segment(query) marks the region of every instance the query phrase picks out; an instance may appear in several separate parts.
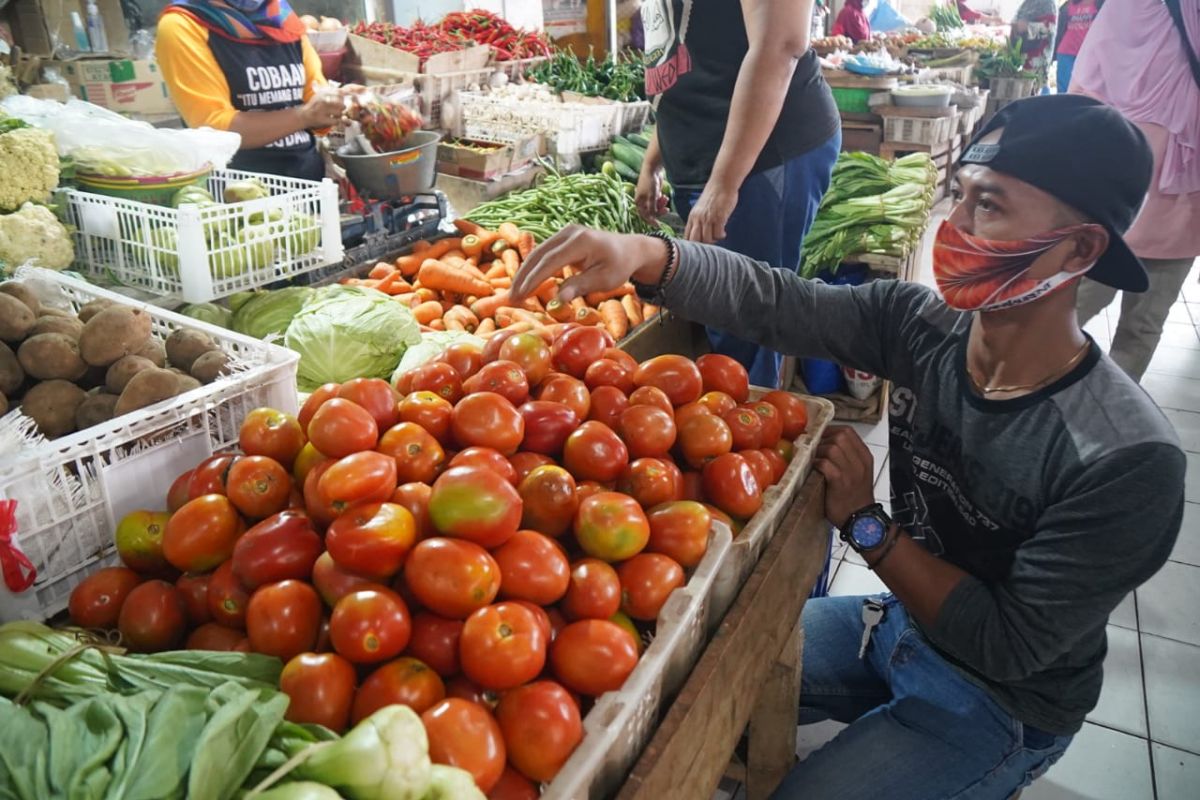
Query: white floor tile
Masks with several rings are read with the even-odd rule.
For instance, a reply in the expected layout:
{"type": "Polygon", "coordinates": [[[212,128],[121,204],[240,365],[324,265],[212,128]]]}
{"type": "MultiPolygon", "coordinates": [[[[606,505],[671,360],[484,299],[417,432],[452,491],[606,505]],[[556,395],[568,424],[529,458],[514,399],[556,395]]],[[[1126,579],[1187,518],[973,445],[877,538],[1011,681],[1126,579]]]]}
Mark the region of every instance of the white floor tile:
{"type": "Polygon", "coordinates": [[[885,447],[889,444],[888,439],[888,421],[886,416],[875,423],[853,422],[849,423],[860,435],[865,443],[871,445],[876,445],[885,447]]]}
{"type": "Polygon", "coordinates": [[[1185,453],[1187,461],[1187,465],[1185,477],[1185,499],[1190,502],[1200,502],[1200,454],[1194,453],[1189,451],[1185,453]]]}
{"type": "MultiPolygon", "coordinates": [[[[1200,616],[1195,612],[1200,606],[1200,567],[1168,561],[1158,573],[1137,590],[1139,629],[1143,632],[1200,646],[1200,616]]],[[[1200,691],[1196,695],[1200,701],[1200,691]]]]}
{"type": "Polygon", "coordinates": [[[832,720],[828,720],[817,723],[797,726],[797,745],[796,754],[801,761],[830,741],[848,725],[832,720]]]}
{"type": "Polygon", "coordinates": [[[1148,743],[1142,739],[1092,724],[1085,724],[1060,760],[1040,779],[1022,792],[1021,800],[1154,800],[1148,743]]]}
{"type": "Polygon", "coordinates": [[[1109,620],[1109,624],[1125,628],[1137,630],[1137,618],[1134,593],[1130,592],[1111,614],[1109,620]]]}
{"type": "Polygon", "coordinates": [[[1167,321],[1171,323],[1180,323],[1191,324],[1194,322],[1188,311],[1187,306],[1185,301],[1179,299],[1171,308],[1167,317],[1167,321]]]}
{"type": "Polygon", "coordinates": [[[1108,651],[1104,664],[1103,688],[1097,706],[1088,716],[1089,721],[1143,737],[1147,736],[1146,716],[1138,631],[1109,625],[1107,629],[1108,651]]]}
{"type": "Polygon", "coordinates": [[[1200,411],[1200,380],[1191,379],[1157,372],[1149,371],[1142,378],[1141,385],[1160,407],[1190,411],[1200,411]]]}
{"type": "Polygon", "coordinates": [[[1200,755],[1190,753],[1155,743],[1152,747],[1152,758],[1158,800],[1194,800],[1200,796],[1200,755]]]}
{"type": "Polygon", "coordinates": [[[1195,379],[1200,378],[1200,350],[1164,344],[1159,344],[1148,368],[1152,371],[1195,379]]]}
{"type": "Polygon", "coordinates": [[[1200,752],[1200,694],[1197,690],[1197,678],[1200,674],[1200,647],[1143,634],[1142,644],[1150,736],[1154,741],[1194,752],[1200,752]]]}
{"type": "Polygon", "coordinates": [[[1200,349],[1200,336],[1194,326],[1185,324],[1172,323],[1168,322],[1164,326],[1164,330],[1160,340],[1160,345],[1168,345],[1200,349]]]}
{"type": "Polygon", "coordinates": [[[1185,504],[1184,515],[1178,539],[1170,557],[1174,561],[1200,567],[1200,503],[1189,502],[1185,504]]]}
{"type": "Polygon", "coordinates": [[[1173,409],[1163,409],[1164,414],[1174,427],[1180,439],[1182,447],[1187,451],[1200,452],[1200,413],[1192,411],[1184,411],[1173,409]]]}
{"type": "Polygon", "coordinates": [[[830,596],[876,595],[887,591],[884,584],[875,574],[865,567],[844,559],[835,576],[830,589],[830,596]]]}

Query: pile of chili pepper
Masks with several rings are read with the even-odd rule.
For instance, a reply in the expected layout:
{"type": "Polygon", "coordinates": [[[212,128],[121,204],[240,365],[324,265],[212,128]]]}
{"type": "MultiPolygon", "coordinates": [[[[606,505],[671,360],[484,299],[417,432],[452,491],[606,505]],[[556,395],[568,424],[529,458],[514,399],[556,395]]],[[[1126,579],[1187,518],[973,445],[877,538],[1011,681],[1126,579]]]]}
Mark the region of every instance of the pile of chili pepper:
{"type": "Polygon", "coordinates": [[[420,57],[422,65],[429,57],[437,54],[461,50],[470,44],[468,40],[442,29],[440,25],[427,25],[419,20],[410,28],[387,22],[378,22],[368,23],[361,21],[350,31],[354,34],[420,57]]]}
{"type": "Polygon", "coordinates": [[[353,98],[346,113],[347,117],[358,122],[364,135],[378,153],[394,152],[402,148],[409,134],[422,126],[423,120],[418,113],[404,105],[379,98],[369,92],[353,98]]]}
{"type": "Polygon", "coordinates": [[[587,96],[601,97],[622,102],[631,102],[645,99],[645,68],[642,53],[629,50],[615,59],[608,59],[598,62],[590,51],[587,60],[582,62],[570,51],[559,49],[549,60],[534,66],[528,73],[529,78],[561,92],[573,92],[587,96]]]}
{"type": "Polygon", "coordinates": [[[468,11],[448,13],[439,24],[446,33],[456,35],[483,45],[490,45],[495,49],[497,60],[504,61],[546,56],[551,55],[551,44],[544,34],[515,28],[500,16],[481,8],[468,11]]]}

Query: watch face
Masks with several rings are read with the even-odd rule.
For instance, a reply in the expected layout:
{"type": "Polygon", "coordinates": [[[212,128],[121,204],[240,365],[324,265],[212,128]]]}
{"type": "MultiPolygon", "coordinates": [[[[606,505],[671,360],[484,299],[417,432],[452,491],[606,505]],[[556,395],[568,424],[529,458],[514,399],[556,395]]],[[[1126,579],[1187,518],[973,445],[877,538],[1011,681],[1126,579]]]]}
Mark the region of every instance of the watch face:
{"type": "Polygon", "coordinates": [[[871,549],[880,545],[886,536],[887,530],[882,520],[874,516],[864,516],[856,519],[851,527],[850,535],[859,549],[871,549]]]}

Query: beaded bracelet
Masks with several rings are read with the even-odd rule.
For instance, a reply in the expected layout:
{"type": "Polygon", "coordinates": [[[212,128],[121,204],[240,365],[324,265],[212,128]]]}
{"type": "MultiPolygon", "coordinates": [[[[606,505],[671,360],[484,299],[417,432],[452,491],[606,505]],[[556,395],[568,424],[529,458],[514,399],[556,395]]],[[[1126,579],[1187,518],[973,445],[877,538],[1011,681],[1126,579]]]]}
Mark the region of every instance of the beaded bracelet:
{"type": "Polygon", "coordinates": [[[658,306],[664,305],[665,289],[677,272],[679,264],[679,250],[674,238],[660,231],[656,231],[647,235],[661,240],[666,244],[668,251],[668,259],[661,276],[657,283],[653,285],[644,284],[634,281],[633,284],[638,295],[645,301],[658,306]]]}

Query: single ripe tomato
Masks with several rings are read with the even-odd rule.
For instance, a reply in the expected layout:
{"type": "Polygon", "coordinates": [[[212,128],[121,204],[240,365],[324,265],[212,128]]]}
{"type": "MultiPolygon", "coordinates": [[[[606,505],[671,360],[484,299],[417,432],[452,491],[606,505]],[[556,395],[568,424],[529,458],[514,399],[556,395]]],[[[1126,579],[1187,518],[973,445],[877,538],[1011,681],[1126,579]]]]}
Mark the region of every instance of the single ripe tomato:
{"type": "Polygon", "coordinates": [[[694,468],[699,468],[717,456],[730,452],[732,448],[732,434],[727,423],[712,414],[697,414],[686,420],[678,422],[680,448],[685,461],[694,468]]]}
{"type": "Polygon", "coordinates": [[[638,650],[633,636],[616,624],[607,620],[588,619],[570,623],[559,632],[550,649],[550,661],[553,672],[566,688],[590,697],[597,697],[608,691],[619,689],[636,666],[638,658],[638,650]]]}
{"type": "Polygon", "coordinates": [[[317,388],[306,400],[302,406],[298,415],[298,421],[303,431],[307,432],[308,427],[312,417],[324,402],[337,396],[341,386],[336,383],[326,383],[317,388]]]}
{"type": "Polygon", "coordinates": [[[327,526],[339,515],[339,511],[333,507],[329,499],[324,496],[319,490],[320,480],[324,475],[337,461],[333,459],[326,459],[313,466],[306,476],[302,492],[305,511],[319,527],[323,528],[327,526]]]}
{"type": "Polygon", "coordinates": [[[466,677],[484,688],[499,691],[509,690],[533,680],[541,673],[545,663],[547,647],[547,636],[537,616],[527,608],[516,603],[502,602],[477,610],[465,621],[460,640],[460,658],[462,671],[466,677]]]}
{"type": "Polygon", "coordinates": [[[540,606],[551,605],[563,597],[569,584],[570,568],[566,556],[558,545],[551,538],[532,530],[520,530],[492,553],[499,567],[501,576],[500,597],[507,599],[525,600],[540,606]]]}
{"type": "Polygon", "coordinates": [[[405,397],[398,406],[399,415],[401,422],[410,422],[421,426],[444,447],[452,442],[451,430],[452,404],[432,392],[413,392],[405,397]]]}
{"type": "Polygon", "coordinates": [[[259,408],[251,411],[245,418],[239,431],[239,447],[246,455],[267,457],[277,462],[286,469],[290,469],[296,457],[307,441],[303,427],[294,415],[268,408],[259,408]]]}
{"type": "Polygon", "coordinates": [[[398,407],[399,395],[386,380],[378,378],[355,378],[341,385],[337,397],[348,400],[367,410],[375,420],[379,431],[385,431],[399,422],[398,407]]]}
{"type": "Polygon", "coordinates": [[[518,530],[523,508],[520,494],[504,477],[492,470],[477,466],[457,466],[449,469],[441,475],[433,485],[429,503],[431,518],[437,530],[444,534],[468,540],[488,549],[502,544],[518,530]]]}
{"type": "Polygon", "coordinates": [[[589,366],[602,358],[607,349],[614,344],[606,332],[596,327],[586,326],[566,331],[554,341],[552,348],[552,364],[553,368],[577,378],[583,378],[589,366]]]}
{"type": "Polygon", "coordinates": [[[644,508],[650,508],[679,498],[681,490],[681,475],[678,479],[666,461],[655,458],[639,458],[628,466],[617,481],[617,491],[631,496],[644,508]]]}
{"type": "Polygon", "coordinates": [[[660,387],[647,385],[635,389],[629,396],[629,406],[644,405],[649,405],[657,407],[669,413],[674,413],[674,407],[669,396],[660,387]]]}
{"type": "Polygon", "coordinates": [[[612,491],[612,486],[593,481],[583,481],[578,483],[576,491],[576,495],[580,503],[592,496],[598,494],[612,491]]]}
{"type": "Polygon", "coordinates": [[[649,537],[649,526],[641,506],[632,497],[614,492],[601,492],[581,501],[574,523],[574,530],[577,541],[584,552],[593,557],[612,562],[621,561],[631,557],[644,549],[649,537]]]}
{"type": "Polygon", "coordinates": [[[712,519],[708,510],[700,503],[692,501],[675,501],[656,506],[646,515],[650,526],[650,536],[646,551],[667,555],[686,568],[694,567],[700,563],[707,549],[712,519]]]}
{"type": "Polygon", "coordinates": [[[416,541],[416,525],[412,514],[403,506],[389,502],[358,505],[346,511],[331,524],[326,534],[325,543],[327,550],[337,564],[346,570],[379,581],[386,581],[399,571],[416,541]]]}
{"type": "Polygon", "coordinates": [[[240,582],[234,574],[232,561],[226,561],[213,572],[209,579],[207,594],[207,600],[210,613],[214,622],[233,629],[245,630],[246,611],[250,598],[250,592],[240,582]]]}
{"type": "Polygon", "coordinates": [[[747,449],[738,452],[751,468],[758,485],[763,491],[774,483],[772,464],[761,450],[747,449]]]}
{"type": "Polygon", "coordinates": [[[407,606],[398,594],[383,588],[357,590],[342,597],[334,608],[330,621],[330,637],[335,651],[355,664],[376,663],[394,658],[407,646],[411,633],[411,619],[407,606]]]}
{"type": "Polygon", "coordinates": [[[500,778],[487,795],[487,800],[538,800],[540,793],[536,785],[523,775],[510,766],[506,766],[500,778]]]}
{"type": "Polygon", "coordinates": [[[695,362],[703,381],[704,392],[717,391],[724,392],[733,398],[736,403],[745,403],[749,397],[749,377],[745,368],[736,359],[723,355],[710,353],[700,356],[695,362]]]}
{"type": "Polygon", "coordinates": [[[551,356],[550,349],[539,335],[532,333],[520,333],[505,340],[500,347],[499,359],[513,362],[519,366],[525,374],[529,385],[533,386],[538,384],[550,370],[551,356]]]}
{"type": "Polygon", "coordinates": [[[737,407],[737,404],[730,395],[719,391],[708,391],[697,402],[702,406],[706,408],[714,415],[724,417],[725,414],[737,407]]]}
{"type": "Polygon", "coordinates": [[[478,609],[490,604],[498,593],[501,579],[499,568],[492,556],[480,546],[468,541],[436,537],[419,542],[409,555],[405,568],[404,577],[411,591],[422,605],[438,615],[452,619],[464,619],[478,609]]]}
{"type": "Polygon", "coordinates": [[[519,405],[528,399],[530,391],[530,384],[522,367],[511,361],[501,360],[487,363],[472,377],[464,382],[463,389],[466,394],[485,392],[499,394],[515,406],[519,405]]]}
{"type": "Polygon", "coordinates": [[[332,609],[342,597],[360,589],[376,588],[380,585],[366,577],[351,572],[338,565],[328,551],[318,557],[312,568],[312,582],[326,604],[332,609]]]}
{"type": "Polygon", "coordinates": [[[359,452],[373,450],[379,438],[379,429],[375,418],[365,409],[351,401],[340,398],[333,398],[328,400],[317,409],[308,425],[309,439],[322,454],[330,458],[341,458],[359,452]]]}
{"type": "Polygon", "coordinates": [[[293,464],[292,473],[297,487],[302,487],[309,472],[319,463],[328,460],[309,441],[302,449],[293,464]]]}
{"type": "Polygon", "coordinates": [[[470,342],[459,342],[448,347],[438,359],[452,366],[458,374],[464,381],[471,377],[479,371],[483,365],[482,348],[470,342]]]}
{"type": "Polygon", "coordinates": [[[444,450],[436,438],[417,423],[411,422],[401,422],[387,429],[381,438],[376,449],[380,453],[391,457],[395,460],[397,480],[400,484],[412,482],[431,483],[445,465],[446,457],[444,450]]]}
{"type": "Polygon", "coordinates": [[[776,390],[764,395],[761,400],[775,406],[782,418],[782,436],[792,442],[806,431],[808,419],[808,410],[804,400],[791,392],[776,390]]]}
{"type": "MultiPolygon", "coordinates": [[[[208,606],[208,586],[210,575],[184,575],[177,579],[175,586],[184,602],[189,625],[195,627],[212,621],[212,616],[208,606]]],[[[88,625],[83,627],[109,627],[99,625],[95,626],[88,625]]],[[[73,592],[71,601],[75,601],[73,592]]]]}
{"type": "Polygon", "coordinates": [[[163,555],[170,564],[181,571],[198,573],[213,569],[231,556],[237,539],[243,530],[242,522],[233,504],[223,495],[211,494],[202,496],[190,501],[168,519],[163,539],[163,555]]]}
{"type": "Polygon", "coordinates": [[[321,624],[322,602],[313,586],[298,580],[286,580],[257,588],[251,597],[247,608],[246,627],[252,650],[256,652],[277,657],[285,662],[302,653],[311,651],[316,644],[321,624]]]}
{"type": "Polygon", "coordinates": [[[702,403],[698,400],[675,409],[675,419],[677,427],[681,427],[685,422],[695,416],[714,416],[708,405],[702,403]]]}
{"type": "Polygon", "coordinates": [[[771,476],[769,484],[773,485],[781,480],[787,469],[787,463],[779,451],[773,448],[760,448],[759,452],[765,457],[771,468],[771,476]]]}
{"type": "Polygon", "coordinates": [[[433,361],[420,366],[411,371],[411,381],[410,388],[411,392],[422,391],[428,391],[433,393],[453,404],[463,397],[464,393],[461,376],[452,366],[444,362],[433,361]]]}
{"type": "Polygon", "coordinates": [[[654,621],[672,592],[685,584],[684,572],[680,564],[668,556],[657,553],[640,553],[619,566],[617,570],[621,585],[621,610],[633,619],[645,621],[654,621]]]}
{"type": "Polygon", "coordinates": [[[525,432],[524,420],[513,404],[500,395],[492,392],[479,392],[465,396],[455,407],[451,419],[451,429],[455,440],[461,447],[480,446],[493,448],[506,456],[512,455],[519,448],[525,432]]]}
{"type": "Polygon", "coordinates": [[[463,676],[458,676],[451,679],[446,683],[447,697],[462,699],[492,711],[498,703],[499,699],[498,693],[480,687],[463,676]]]}
{"type": "Polygon", "coordinates": [[[472,775],[478,788],[485,793],[489,792],[498,781],[504,769],[507,755],[501,730],[491,713],[479,705],[462,699],[451,697],[440,702],[420,715],[429,739],[429,756],[433,762],[463,769],[472,775]]]}
{"type": "Polygon", "coordinates": [[[512,485],[517,485],[517,473],[510,460],[496,450],[486,447],[469,447],[454,455],[449,464],[450,467],[465,466],[474,466],[493,471],[502,477],[512,485]]]}
{"type": "Polygon", "coordinates": [[[722,415],[723,421],[728,425],[731,433],[732,449],[737,450],[753,449],[760,446],[764,427],[762,419],[754,410],[744,407],[736,407],[722,415]]]}
{"type": "Polygon", "coordinates": [[[231,560],[234,574],[247,589],[255,589],[265,584],[291,579],[308,580],[315,564],[323,549],[323,542],[307,515],[301,511],[287,510],[274,515],[260,522],[237,539],[231,560]]]}
{"type": "Polygon", "coordinates": [[[564,404],[541,400],[525,402],[518,410],[524,421],[525,436],[522,445],[526,450],[547,455],[556,455],[560,453],[567,438],[578,426],[580,421],[573,410],[564,404]]]}
{"type": "Polygon", "coordinates": [[[571,527],[579,504],[574,477],[563,468],[551,463],[534,469],[522,481],[518,489],[523,505],[521,526],[552,537],[559,537],[571,527]]]}
{"type": "Polygon", "coordinates": [[[420,660],[410,657],[402,657],[379,667],[364,680],[354,698],[351,723],[356,725],[364,719],[385,706],[396,704],[411,707],[417,714],[421,714],[444,699],[446,695],[444,683],[436,672],[420,660]]]}
{"type": "Polygon", "coordinates": [[[633,374],[635,368],[631,368],[620,362],[607,358],[603,358],[589,365],[584,376],[584,381],[590,391],[602,386],[611,386],[620,390],[623,394],[627,395],[635,389],[633,374]]]}
{"type": "Polygon", "coordinates": [[[339,514],[356,504],[380,502],[390,499],[397,487],[397,463],[394,457],[373,451],[363,451],[341,458],[324,472],[318,482],[317,491],[323,502],[339,514]]]}
{"type": "Polygon", "coordinates": [[[591,407],[591,396],[585,384],[580,380],[572,376],[560,374],[552,374],[546,378],[538,389],[537,398],[542,401],[557,403],[567,406],[574,411],[578,420],[587,420],[591,407]]]}
{"type": "Polygon", "coordinates": [[[559,607],[568,619],[607,619],[619,610],[621,602],[621,586],[617,571],[608,563],[592,558],[585,558],[570,566],[568,589],[559,607]]]}
{"type": "Polygon", "coordinates": [[[275,459],[263,456],[251,455],[239,459],[230,467],[226,481],[226,495],[240,513],[251,519],[263,519],[285,509],[288,504],[292,487],[292,480],[287,470],[275,459]]]}
{"type": "Polygon", "coordinates": [[[193,630],[188,636],[185,643],[185,649],[229,652],[237,650],[243,650],[249,653],[249,641],[243,632],[212,622],[208,622],[201,625],[193,630]]]}
{"type": "Polygon", "coordinates": [[[518,487],[527,475],[539,466],[552,465],[556,463],[552,458],[543,454],[524,451],[520,451],[512,456],[509,460],[516,474],[518,487]]]}
{"type": "Polygon", "coordinates": [[[621,611],[617,611],[609,620],[623,629],[633,638],[639,655],[640,656],[644,650],[645,644],[641,638],[641,634],[635,622],[628,615],[621,611]]]}
{"type": "Polygon", "coordinates": [[[499,359],[499,352],[505,341],[518,333],[512,329],[505,330],[499,330],[489,336],[481,354],[482,361],[485,366],[499,359]]]}
{"type": "Polygon", "coordinates": [[[351,706],[354,701],[357,677],[353,664],[334,653],[302,653],[289,660],[280,674],[280,690],[290,697],[285,719],[298,724],[318,724],[340,733],[349,726],[351,706]]]}
{"type": "Polygon", "coordinates": [[[460,670],[459,653],[459,642],[464,623],[460,620],[447,619],[428,612],[420,612],[412,619],[412,633],[406,653],[411,656],[427,664],[445,679],[458,674],[460,670]]]}
{"type": "Polygon", "coordinates": [[[728,527],[735,537],[744,527],[742,523],[715,506],[707,503],[701,503],[708,511],[714,523],[719,522],[728,527]]]}
{"type": "Polygon", "coordinates": [[[625,368],[631,373],[636,370],[638,363],[633,356],[617,347],[611,347],[605,350],[603,357],[605,359],[614,361],[625,368]]]}
{"type": "Polygon", "coordinates": [[[525,776],[540,782],[551,782],[583,738],[582,721],[578,705],[566,689],[554,681],[538,681],[505,693],[496,709],[496,718],[504,737],[509,761],[525,776]]]}
{"type": "Polygon", "coordinates": [[[725,453],[705,465],[702,476],[705,495],[717,506],[735,518],[747,519],[759,510],[762,504],[762,491],[750,466],[742,456],[734,453],[725,453]]]}
{"type": "Polygon", "coordinates": [[[118,625],[123,645],[132,651],[146,653],[174,649],[183,641],[186,624],[186,609],[182,598],[173,585],[161,580],[151,580],[133,587],[127,595],[118,615],[118,625]]]}
{"type": "Polygon", "coordinates": [[[183,506],[190,499],[189,490],[189,485],[193,470],[188,470],[177,477],[168,490],[167,499],[167,509],[169,513],[173,513],[183,506]]]}
{"type": "Polygon", "coordinates": [[[191,471],[188,488],[188,499],[192,500],[205,495],[212,494],[224,495],[226,491],[226,483],[229,470],[241,456],[217,455],[205,459],[191,471]]]}
{"type": "Polygon", "coordinates": [[[392,502],[402,506],[410,512],[414,519],[417,541],[435,536],[436,532],[429,510],[429,501],[432,491],[431,486],[425,483],[413,482],[398,486],[392,498],[392,502]]]}
{"type": "Polygon", "coordinates": [[[563,464],[578,480],[592,480],[603,483],[616,480],[628,464],[629,452],[624,442],[609,428],[601,423],[592,421],[585,423],[569,435],[563,449],[563,464]]]}
{"type": "Polygon", "coordinates": [[[109,629],[117,626],[122,605],[133,589],[141,583],[142,579],[137,573],[125,567],[105,567],[91,574],[73,589],[70,596],[68,608],[72,622],[78,627],[109,629]]]}
{"type": "Polygon", "coordinates": [[[634,374],[634,382],[637,387],[652,386],[660,389],[667,395],[673,406],[679,406],[698,400],[702,393],[703,383],[701,374],[695,363],[683,356],[675,355],[660,355],[642,362],[634,374]]]}
{"type": "Polygon", "coordinates": [[[174,576],[175,570],[164,556],[163,542],[169,515],[163,512],[142,510],[130,512],[121,519],[114,534],[115,544],[121,560],[127,567],[142,575],[158,577],[174,576]]]}
{"type": "Polygon", "coordinates": [[[548,612],[541,606],[525,600],[509,600],[508,602],[522,607],[530,611],[536,618],[539,626],[542,630],[548,643],[552,638],[552,624],[548,612]]]}
{"type": "Polygon", "coordinates": [[[790,464],[795,454],[795,446],[793,442],[785,439],[781,439],[772,448],[779,454],[786,464],[790,464]]]}
{"type": "Polygon", "coordinates": [[[763,419],[763,429],[761,445],[765,447],[773,446],[783,437],[783,417],[775,406],[767,402],[759,400],[748,405],[763,419]]]}
{"type": "Polygon", "coordinates": [[[629,406],[629,400],[618,388],[611,386],[599,386],[591,391],[590,399],[589,420],[600,422],[615,430],[619,425],[620,416],[629,406]]]}
{"type": "Polygon", "coordinates": [[[630,458],[655,457],[666,455],[675,443],[677,432],[673,415],[659,408],[649,405],[640,405],[627,408],[622,414],[617,431],[628,447],[630,458]]]}

